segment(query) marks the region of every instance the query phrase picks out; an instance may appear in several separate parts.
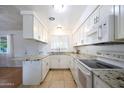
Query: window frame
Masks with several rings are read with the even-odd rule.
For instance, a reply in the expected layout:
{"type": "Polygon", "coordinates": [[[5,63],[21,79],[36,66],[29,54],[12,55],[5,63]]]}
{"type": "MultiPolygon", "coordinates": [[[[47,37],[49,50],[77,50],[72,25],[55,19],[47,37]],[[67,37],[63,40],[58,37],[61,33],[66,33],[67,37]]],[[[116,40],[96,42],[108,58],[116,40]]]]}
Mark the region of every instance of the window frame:
{"type": "Polygon", "coordinates": [[[7,43],[6,51],[5,52],[1,52],[0,50],[0,55],[8,54],[10,50],[10,40],[9,35],[0,35],[0,40],[1,42],[1,37],[6,37],[6,45],[7,43]]]}
{"type": "Polygon", "coordinates": [[[68,51],[69,50],[69,36],[68,35],[51,35],[51,45],[50,46],[51,51],[56,51],[56,52],[64,52],[64,51],[68,51]],[[58,46],[58,48],[57,47],[56,48],[54,48],[56,44],[55,43],[57,41],[57,42],[59,45],[57,45],[58,46]],[[62,48],[62,46],[61,46],[62,43],[63,45],[66,44],[66,47],[64,47],[62,48]],[[54,40],[56,39],[59,38],[59,40],[54,40]],[[65,37],[66,39],[63,39],[65,37]],[[66,42],[64,42],[65,40],[66,42]],[[60,42],[59,41],[60,41],[60,42]],[[59,42],[59,43],[58,42],[59,42]],[[64,43],[63,42],[64,42],[64,43]],[[54,46],[54,47],[53,47],[54,46]]]}

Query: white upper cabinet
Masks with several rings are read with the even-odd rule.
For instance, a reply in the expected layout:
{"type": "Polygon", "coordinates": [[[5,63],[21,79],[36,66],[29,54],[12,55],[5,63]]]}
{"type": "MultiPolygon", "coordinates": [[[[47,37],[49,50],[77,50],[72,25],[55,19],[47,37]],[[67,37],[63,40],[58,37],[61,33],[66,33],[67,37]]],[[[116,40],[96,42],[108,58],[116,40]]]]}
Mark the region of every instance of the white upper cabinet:
{"type": "Polygon", "coordinates": [[[98,42],[97,41],[97,34],[98,30],[99,18],[99,8],[94,12],[93,13],[87,20],[86,23],[86,30],[85,28],[86,32],[85,30],[86,34],[86,41],[87,39],[86,44],[90,44],[98,42]]]}
{"type": "MultiPolygon", "coordinates": [[[[39,32],[40,34],[39,27],[40,25],[38,20],[34,17],[33,18],[33,32],[32,30],[33,34],[33,38],[37,40],[41,39],[40,38],[39,32]]],[[[24,29],[25,29],[25,28],[24,27],[24,29]]]]}
{"type": "Polygon", "coordinates": [[[114,41],[114,6],[110,5],[107,5],[103,6],[99,6],[88,19],[87,21],[90,21],[87,23],[91,23],[87,25],[87,28],[90,30],[86,33],[87,35],[87,40],[88,44],[101,43],[105,42],[109,42],[114,41]]]}
{"type": "Polygon", "coordinates": [[[118,40],[124,39],[124,5],[119,5],[121,6],[115,6],[115,30],[116,34],[115,32],[116,36],[115,38],[118,40]]]}
{"type": "Polygon", "coordinates": [[[75,32],[71,35],[73,35],[73,46],[76,46],[77,44],[77,32],[75,32]]]}
{"type": "Polygon", "coordinates": [[[37,14],[32,13],[34,12],[28,11],[22,11],[21,13],[23,16],[23,37],[26,39],[32,39],[43,42],[47,42],[47,31],[39,19],[36,15],[37,14]]]}
{"type": "Polygon", "coordinates": [[[43,32],[42,37],[43,42],[48,42],[47,35],[47,33],[45,29],[43,29],[42,34],[43,32]]]}
{"type": "Polygon", "coordinates": [[[76,46],[82,45],[84,41],[83,38],[84,40],[83,35],[83,31],[84,29],[82,25],[77,31],[73,33],[73,45],[76,46]]]}
{"type": "Polygon", "coordinates": [[[82,25],[80,29],[80,37],[79,35],[80,39],[80,44],[82,45],[84,42],[84,26],[82,25]]]}
{"type": "Polygon", "coordinates": [[[42,41],[43,41],[43,27],[40,23],[39,26],[39,32],[38,30],[39,34],[39,40],[42,41]]]}
{"type": "MultiPolygon", "coordinates": [[[[82,23],[80,28],[82,27],[83,29],[81,33],[80,32],[79,28],[78,30],[74,32],[75,41],[77,46],[87,44],[94,44],[101,43],[110,42],[114,42],[115,40],[115,26],[114,28],[115,24],[114,25],[115,21],[115,10],[114,5],[106,5],[102,6],[99,6],[95,9],[94,10],[89,16],[83,24],[82,23]],[[78,34],[79,32],[79,35],[76,34],[78,34]],[[78,39],[75,38],[77,37],[78,39]],[[81,42],[82,41],[84,42],[81,42]]],[[[124,27],[121,25],[120,29],[119,31],[118,29],[118,37],[117,35],[118,39],[120,37],[124,38],[124,31],[122,30],[124,27]]],[[[121,22],[122,22],[121,24],[123,24],[122,19],[123,20],[124,18],[121,18],[121,22]]],[[[119,7],[123,10],[124,10],[124,6],[122,7],[123,8],[119,7]]],[[[123,16],[120,17],[123,17],[124,15],[124,14],[123,12],[122,14],[123,16]]],[[[117,17],[118,15],[120,13],[117,13],[117,17]]],[[[119,29],[119,27],[117,28],[119,29]]],[[[118,19],[119,21],[119,18],[118,19]]]]}
{"type": "Polygon", "coordinates": [[[98,42],[101,42],[99,43],[104,42],[109,42],[114,41],[114,6],[112,5],[106,5],[104,6],[100,6],[99,11],[99,15],[100,13],[99,18],[98,33],[97,32],[98,36],[98,42]]]}

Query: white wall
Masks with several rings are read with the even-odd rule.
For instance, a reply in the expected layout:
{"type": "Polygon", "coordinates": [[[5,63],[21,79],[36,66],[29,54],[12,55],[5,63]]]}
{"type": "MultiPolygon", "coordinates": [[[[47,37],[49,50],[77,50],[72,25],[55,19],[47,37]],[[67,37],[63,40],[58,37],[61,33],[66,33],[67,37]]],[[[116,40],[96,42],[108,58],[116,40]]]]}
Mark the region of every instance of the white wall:
{"type": "Polygon", "coordinates": [[[10,67],[17,66],[21,66],[22,64],[22,62],[15,62],[11,61],[12,57],[22,57],[26,55],[38,55],[39,53],[39,51],[45,51],[45,50],[42,44],[41,43],[34,40],[26,40],[23,38],[23,34],[22,31],[2,31],[1,30],[0,35],[12,35],[13,41],[12,39],[13,44],[11,44],[13,48],[11,49],[14,49],[10,51],[12,52],[10,56],[9,54],[9,59],[7,54],[7,57],[0,55],[0,66],[2,67],[6,67],[6,66],[10,67]]]}
{"type": "Polygon", "coordinates": [[[14,49],[13,52],[14,50],[14,57],[20,57],[25,55],[25,51],[27,51],[27,55],[34,55],[38,54],[38,42],[37,42],[33,40],[25,40],[23,37],[22,31],[1,31],[0,34],[3,35],[12,35],[13,36],[13,40],[14,46],[13,45],[14,49]]]}

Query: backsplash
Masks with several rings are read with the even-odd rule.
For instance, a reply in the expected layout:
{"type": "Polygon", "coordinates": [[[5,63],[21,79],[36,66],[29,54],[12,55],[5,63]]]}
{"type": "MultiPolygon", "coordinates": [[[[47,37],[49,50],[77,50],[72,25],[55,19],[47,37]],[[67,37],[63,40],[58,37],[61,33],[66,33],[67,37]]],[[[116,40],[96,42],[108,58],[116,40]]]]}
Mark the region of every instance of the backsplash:
{"type": "Polygon", "coordinates": [[[101,50],[103,52],[106,51],[112,52],[119,53],[123,54],[124,52],[124,44],[119,44],[121,45],[117,44],[119,45],[94,45],[84,46],[80,46],[76,48],[81,51],[80,52],[80,53],[94,55],[98,55],[101,50]]]}
{"type": "Polygon", "coordinates": [[[97,55],[100,57],[112,58],[116,60],[124,61],[124,52],[111,51],[99,51],[98,50],[97,55]]]}
{"type": "Polygon", "coordinates": [[[124,67],[124,44],[119,44],[121,45],[96,45],[82,46],[75,48],[81,51],[80,52],[81,54],[85,54],[97,56],[97,59],[105,61],[109,63],[111,63],[117,65],[121,67],[124,67]]]}

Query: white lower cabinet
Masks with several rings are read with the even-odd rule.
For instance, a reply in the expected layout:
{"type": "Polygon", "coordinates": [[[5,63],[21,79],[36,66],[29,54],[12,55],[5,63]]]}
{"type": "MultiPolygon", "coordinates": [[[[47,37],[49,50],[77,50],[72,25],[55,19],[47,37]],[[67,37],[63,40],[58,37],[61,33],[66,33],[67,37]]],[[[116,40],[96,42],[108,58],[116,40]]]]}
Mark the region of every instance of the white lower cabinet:
{"type": "Polygon", "coordinates": [[[110,88],[110,86],[102,80],[96,76],[94,74],[93,76],[93,87],[96,88],[110,88]]]}
{"type": "Polygon", "coordinates": [[[42,79],[42,62],[36,61],[24,61],[23,64],[23,85],[39,85],[42,79]]]}
{"type": "Polygon", "coordinates": [[[77,61],[73,58],[72,57],[70,62],[69,66],[70,64],[70,69],[73,77],[77,85],[78,83],[78,79],[77,66],[77,61]]]}
{"type": "Polygon", "coordinates": [[[69,63],[70,57],[67,55],[51,55],[50,58],[50,68],[53,69],[68,69],[69,67],[69,63]]]}
{"type": "Polygon", "coordinates": [[[45,61],[45,58],[44,60],[38,61],[24,61],[23,64],[23,85],[38,85],[43,81],[49,70],[49,66],[48,62],[45,61]]]}
{"type": "Polygon", "coordinates": [[[63,68],[68,69],[69,67],[70,56],[66,55],[60,55],[60,66],[59,67],[63,69],[63,68]]]}
{"type": "Polygon", "coordinates": [[[57,69],[59,66],[59,55],[51,55],[50,58],[50,68],[53,69],[57,69]]]}
{"type": "Polygon", "coordinates": [[[44,80],[49,70],[49,57],[47,57],[43,59],[42,62],[42,69],[43,67],[42,72],[42,82],[44,80]]]}

